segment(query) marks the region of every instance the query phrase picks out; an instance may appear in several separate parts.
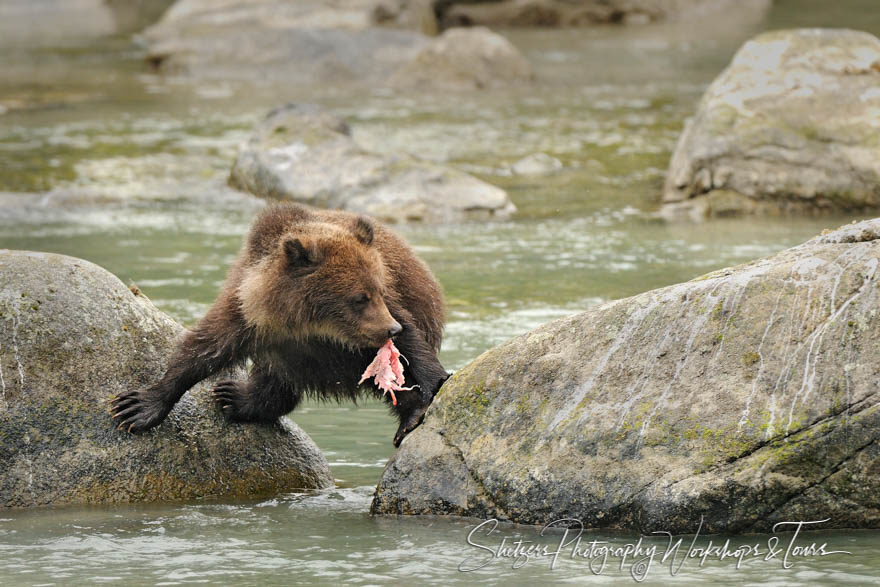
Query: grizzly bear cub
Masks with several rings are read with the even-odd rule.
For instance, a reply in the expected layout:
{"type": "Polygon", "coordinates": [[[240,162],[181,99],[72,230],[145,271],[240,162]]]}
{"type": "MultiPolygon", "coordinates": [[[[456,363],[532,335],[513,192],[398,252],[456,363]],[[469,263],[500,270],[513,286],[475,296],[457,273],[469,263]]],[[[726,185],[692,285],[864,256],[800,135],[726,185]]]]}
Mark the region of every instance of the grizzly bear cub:
{"type": "Polygon", "coordinates": [[[179,343],[163,378],[149,388],[121,393],[111,401],[111,413],[118,426],[132,432],[146,431],[160,424],[185,392],[200,381],[224,369],[253,361],[247,381],[228,380],[217,383],[211,391],[223,412],[233,421],[271,422],[293,410],[305,395],[352,400],[364,389],[382,395],[374,385],[357,383],[379,348],[391,337],[408,362],[406,367],[407,385],[418,384],[413,390],[400,392],[395,409],[400,424],[392,442],[397,446],[418,424],[448,374],[437,358],[444,322],[444,307],[438,282],[405,242],[382,225],[352,213],[311,209],[297,204],[272,205],[257,217],[218,297],[203,319],[179,343]]]}

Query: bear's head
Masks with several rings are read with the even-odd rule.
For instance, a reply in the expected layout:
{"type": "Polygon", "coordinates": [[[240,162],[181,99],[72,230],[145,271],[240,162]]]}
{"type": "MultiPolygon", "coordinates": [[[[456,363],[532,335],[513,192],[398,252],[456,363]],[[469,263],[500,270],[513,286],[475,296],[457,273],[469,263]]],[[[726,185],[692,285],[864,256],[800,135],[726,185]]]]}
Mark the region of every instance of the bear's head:
{"type": "Polygon", "coordinates": [[[377,348],[403,329],[390,314],[387,303],[392,292],[387,286],[386,269],[380,252],[374,245],[374,227],[368,219],[359,216],[348,227],[335,224],[315,222],[304,225],[282,235],[277,244],[264,258],[247,269],[238,292],[245,320],[265,336],[301,339],[316,337],[333,340],[354,348],[377,348]]]}

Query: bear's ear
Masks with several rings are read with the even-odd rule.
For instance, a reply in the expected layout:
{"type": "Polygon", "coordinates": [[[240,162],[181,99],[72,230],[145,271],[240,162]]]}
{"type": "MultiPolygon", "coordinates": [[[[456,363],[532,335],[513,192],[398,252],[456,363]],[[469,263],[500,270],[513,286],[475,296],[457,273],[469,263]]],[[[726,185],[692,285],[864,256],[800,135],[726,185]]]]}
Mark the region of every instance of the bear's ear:
{"type": "Polygon", "coordinates": [[[318,252],[314,244],[307,242],[304,244],[302,240],[298,238],[289,238],[284,241],[284,251],[289,265],[296,268],[311,267],[317,265],[320,260],[318,252]]]}
{"type": "Polygon", "coordinates": [[[374,230],[372,222],[364,216],[359,216],[353,228],[353,232],[358,241],[368,246],[372,243],[374,236],[374,230]]]}

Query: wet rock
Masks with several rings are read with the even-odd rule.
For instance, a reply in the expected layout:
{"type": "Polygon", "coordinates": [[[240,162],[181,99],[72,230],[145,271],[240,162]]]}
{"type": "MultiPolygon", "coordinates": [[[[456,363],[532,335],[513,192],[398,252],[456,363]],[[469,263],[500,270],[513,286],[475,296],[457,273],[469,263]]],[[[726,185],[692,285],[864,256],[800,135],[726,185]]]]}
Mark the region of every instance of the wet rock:
{"type": "Polygon", "coordinates": [[[230,185],[264,198],[294,200],[323,208],[336,208],[365,213],[390,222],[415,221],[446,222],[464,218],[506,218],[516,210],[504,191],[457,170],[403,155],[389,156],[371,153],[358,146],[351,137],[346,122],[314,106],[288,105],[272,111],[257,127],[252,137],[241,147],[230,176],[230,185]]]}
{"type": "Polygon", "coordinates": [[[880,116],[880,39],[863,32],[834,29],[803,29],[765,33],[746,43],[735,56],[729,67],[713,82],[701,100],[696,116],[687,124],[673,155],[664,190],[662,214],[672,217],[684,215],[696,218],[749,214],[813,213],[826,211],[880,209],[880,116]]]}
{"type": "Polygon", "coordinates": [[[519,160],[511,166],[511,170],[517,175],[532,176],[541,176],[550,175],[562,169],[563,165],[561,161],[551,156],[544,153],[534,153],[519,160]]]}
{"type": "Polygon", "coordinates": [[[0,506],[9,507],[69,503],[103,503],[186,499],[206,497],[245,498],[307,488],[321,488],[333,485],[327,463],[314,443],[295,424],[285,419],[274,425],[228,424],[214,407],[203,384],[187,393],[165,422],[151,433],[136,436],[115,430],[107,411],[107,399],[124,390],[145,386],[159,378],[181,327],[153,306],[141,293],[129,289],[110,273],[86,261],[53,254],[1,250],[0,255],[0,444],[0,506]]]}
{"type": "Polygon", "coordinates": [[[386,467],[371,508],[374,513],[470,515],[538,525],[570,516],[590,526],[647,531],[695,532],[704,515],[703,532],[768,531],[778,521],[831,519],[823,527],[880,528],[880,384],[877,367],[880,362],[880,218],[844,227],[767,258],[715,272],[687,282],[609,303],[584,313],[552,322],[487,352],[456,373],[442,388],[421,426],[408,437],[386,467]]]}
{"type": "Polygon", "coordinates": [[[531,82],[534,77],[530,64],[512,44],[503,37],[483,27],[459,28],[449,30],[426,46],[409,62],[396,71],[392,79],[392,84],[399,87],[462,89],[479,89],[531,82]]]}
{"type": "Polygon", "coordinates": [[[251,0],[247,2],[217,2],[210,0],[180,0],[166,14],[160,22],[143,32],[142,38],[148,46],[147,62],[158,71],[214,79],[243,79],[269,82],[281,80],[290,84],[330,81],[335,83],[375,81],[387,78],[388,72],[408,61],[429,39],[414,31],[370,27],[375,1],[357,0],[282,2],[275,0],[251,0]]]}
{"type": "Polygon", "coordinates": [[[0,47],[26,47],[59,45],[112,35],[127,34],[141,29],[156,21],[174,0],[141,0],[134,2],[123,0],[6,0],[0,4],[0,47]]]}
{"type": "MultiPolygon", "coordinates": [[[[481,0],[430,0],[441,28],[476,25],[515,27],[519,26],[564,27],[614,23],[631,24],[643,24],[658,21],[717,17],[720,11],[765,11],[771,4],[771,0],[481,0]]],[[[395,9],[387,11],[401,20],[412,18],[411,14],[418,12],[424,0],[386,0],[387,4],[395,4],[395,9]]]]}

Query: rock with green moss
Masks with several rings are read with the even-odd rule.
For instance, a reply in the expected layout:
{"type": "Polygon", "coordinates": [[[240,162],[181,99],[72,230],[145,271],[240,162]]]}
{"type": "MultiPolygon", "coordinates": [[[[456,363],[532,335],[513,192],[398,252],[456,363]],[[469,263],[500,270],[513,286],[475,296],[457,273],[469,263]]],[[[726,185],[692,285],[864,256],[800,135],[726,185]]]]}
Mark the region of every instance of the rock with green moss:
{"type": "Polygon", "coordinates": [[[880,218],[844,227],[767,258],[711,273],[698,279],[610,303],[581,314],[558,320],[492,349],[455,374],[441,389],[421,426],[408,436],[386,467],[372,505],[374,514],[449,514],[486,517],[538,525],[562,518],[578,518],[588,526],[653,531],[694,532],[704,517],[704,532],[767,531],[778,521],[831,519],[823,527],[880,527],[880,296],[880,218]]]}
{"type": "Polygon", "coordinates": [[[326,460],[308,436],[289,420],[270,425],[228,424],[215,408],[204,385],[197,386],[182,399],[162,425],[146,434],[136,436],[116,430],[107,411],[107,401],[119,392],[148,385],[160,377],[181,327],[153,306],[135,287],[134,293],[110,273],[86,261],[53,254],[0,250],[0,447],[0,508],[67,503],[104,503],[187,499],[208,497],[245,498],[307,488],[325,488],[333,483],[326,460]]]}
{"type": "Polygon", "coordinates": [[[880,209],[880,61],[880,39],[863,32],[834,29],[801,29],[765,33],[746,43],[738,52],[727,69],[713,82],[703,97],[694,118],[688,122],[672,158],[664,190],[663,215],[696,217],[880,209]]]}
{"type": "Polygon", "coordinates": [[[405,155],[381,155],[364,150],[352,139],[347,123],[316,106],[291,104],[274,110],[256,128],[253,135],[240,149],[229,179],[230,186],[264,198],[290,200],[325,208],[334,208],[369,214],[389,222],[421,221],[442,222],[476,218],[506,218],[516,210],[505,191],[458,170],[405,155]]]}

